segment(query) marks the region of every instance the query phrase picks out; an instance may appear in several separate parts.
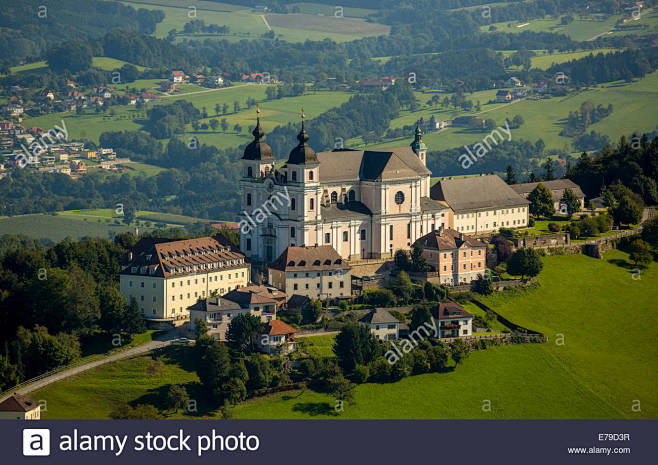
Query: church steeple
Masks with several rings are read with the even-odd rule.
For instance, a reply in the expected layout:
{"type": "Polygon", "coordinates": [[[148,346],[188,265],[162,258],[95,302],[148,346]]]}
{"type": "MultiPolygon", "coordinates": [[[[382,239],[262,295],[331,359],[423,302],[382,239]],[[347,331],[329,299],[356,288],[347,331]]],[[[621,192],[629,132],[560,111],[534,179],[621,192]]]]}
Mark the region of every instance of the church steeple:
{"type": "Polygon", "coordinates": [[[316,153],[308,143],[309,137],[305,130],[304,124],[305,116],[304,111],[302,107],[301,116],[302,123],[300,133],[296,136],[299,143],[290,153],[287,163],[290,164],[304,164],[319,163],[316,153]]]}
{"type": "Polygon", "coordinates": [[[419,159],[423,164],[426,164],[426,157],[427,147],[422,139],[422,130],[418,124],[415,131],[415,136],[414,141],[410,145],[410,146],[419,159]]]}
{"type": "Polygon", "coordinates": [[[257,103],[257,122],[256,126],[252,132],[254,139],[251,143],[246,146],[242,160],[274,160],[274,157],[272,149],[267,143],[263,141],[264,133],[260,124],[260,108],[257,103]]]}

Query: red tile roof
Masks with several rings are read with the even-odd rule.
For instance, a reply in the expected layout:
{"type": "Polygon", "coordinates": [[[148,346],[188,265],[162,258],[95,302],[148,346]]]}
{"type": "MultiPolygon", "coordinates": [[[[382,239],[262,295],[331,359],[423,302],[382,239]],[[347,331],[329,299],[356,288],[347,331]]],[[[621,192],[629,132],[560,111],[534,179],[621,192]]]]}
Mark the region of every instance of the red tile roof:
{"type": "Polygon", "coordinates": [[[426,249],[443,250],[450,250],[459,248],[465,244],[470,247],[487,247],[487,244],[465,234],[458,232],[451,228],[447,228],[445,229],[435,230],[418,239],[416,242],[426,249]]]}
{"type": "Polygon", "coordinates": [[[297,332],[297,330],[293,328],[284,322],[280,320],[271,320],[265,325],[265,329],[264,334],[267,334],[271,336],[276,335],[286,335],[293,334],[297,332]]]}

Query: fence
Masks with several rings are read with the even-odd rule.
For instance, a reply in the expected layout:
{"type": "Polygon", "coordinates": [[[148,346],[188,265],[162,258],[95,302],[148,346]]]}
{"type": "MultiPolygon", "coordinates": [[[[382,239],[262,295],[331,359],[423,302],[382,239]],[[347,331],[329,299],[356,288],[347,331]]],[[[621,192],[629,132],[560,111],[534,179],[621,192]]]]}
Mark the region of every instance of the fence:
{"type": "Polygon", "coordinates": [[[483,335],[473,336],[466,336],[451,338],[447,338],[441,339],[442,342],[451,343],[456,340],[461,340],[472,345],[474,343],[480,340],[485,340],[498,339],[504,342],[542,343],[548,340],[545,336],[540,333],[526,334],[528,333],[504,333],[502,334],[483,335]]]}
{"type": "MultiPolygon", "coordinates": [[[[140,346],[134,346],[116,350],[108,356],[100,355],[90,356],[68,365],[61,366],[35,377],[25,381],[11,388],[0,393],[0,401],[12,393],[26,386],[54,375],[65,371],[77,368],[81,366],[92,364],[96,362],[106,360],[127,350],[138,348],[140,346]]],[[[146,351],[144,352],[163,348],[179,341],[177,340],[172,340],[168,341],[163,341],[160,345],[146,351]]]]}

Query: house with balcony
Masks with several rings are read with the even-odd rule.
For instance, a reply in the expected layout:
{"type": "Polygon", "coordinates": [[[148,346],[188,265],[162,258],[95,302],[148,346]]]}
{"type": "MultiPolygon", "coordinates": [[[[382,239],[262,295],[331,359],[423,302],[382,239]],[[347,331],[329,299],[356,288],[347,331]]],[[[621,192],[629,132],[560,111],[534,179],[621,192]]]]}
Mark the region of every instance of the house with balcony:
{"type": "Polygon", "coordinates": [[[458,304],[454,302],[440,303],[432,312],[432,316],[438,321],[439,335],[440,338],[450,338],[472,336],[472,325],[473,315],[469,313],[462,307],[458,304]]]}
{"type": "Polygon", "coordinates": [[[286,354],[295,351],[297,343],[294,336],[297,330],[280,320],[273,319],[265,324],[258,342],[260,350],[268,354],[286,354]]]}

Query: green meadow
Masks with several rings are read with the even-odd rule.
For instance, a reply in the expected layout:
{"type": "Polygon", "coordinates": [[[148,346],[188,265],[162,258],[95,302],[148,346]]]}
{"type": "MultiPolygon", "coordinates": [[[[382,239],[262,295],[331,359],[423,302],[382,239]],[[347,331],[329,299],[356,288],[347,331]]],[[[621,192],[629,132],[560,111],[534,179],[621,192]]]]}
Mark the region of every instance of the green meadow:
{"type": "MultiPolygon", "coordinates": [[[[541,137],[548,148],[573,150],[572,139],[558,135],[569,112],[578,110],[583,102],[589,100],[596,105],[613,105],[613,111],[611,115],[588,127],[588,132],[592,130],[608,135],[613,142],[618,140],[620,136],[640,132],[649,132],[655,130],[658,119],[658,108],[654,103],[658,97],[658,71],[632,83],[616,82],[604,84],[587,90],[562,97],[538,100],[523,100],[508,104],[484,104],[496,91],[484,91],[466,95],[467,99],[481,102],[482,112],[456,112],[435,106],[429,107],[425,105],[415,112],[403,111],[401,117],[393,121],[390,127],[400,127],[406,124],[411,124],[422,116],[427,120],[432,114],[438,119],[448,120],[461,115],[478,115],[485,119],[492,118],[499,125],[504,126],[506,120],[510,121],[517,114],[521,115],[525,122],[520,128],[512,130],[512,140],[524,139],[534,141],[541,137]]],[[[450,127],[442,131],[425,134],[424,139],[430,150],[441,150],[473,144],[481,140],[489,132],[474,132],[466,128],[450,127]]],[[[412,134],[407,137],[375,144],[377,148],[392,147],[409,144],[412,134]]],[[[347,142],[357,146],[363,143],[360,138],[347,142]]],[[[431,98],[431,94],[422,94],[421,103],[431,98]]],[[[439,94],[442,100],[444,96],[450,94],[439,94]]]]}
{"type": "Polygon", "coordinates": [[[85,210],[73,210],[57,212],[56,215],[44,214],[37,214],[21,215],[10,217],[0,217],[0,234],[20,234],[37,239],[48,239],[56,242],[68,237],[76,239],[84,237],[94,237],[107,238],[117,233],[130,231],[134,232],[136,227],[143,231],[156,229],[156,224],[169,228],[181,227],[199,222],[219,222],[219,220],[212,220],[173,214],[148,211],[136,211],[136,221],[129,225],[125,225],[122,221],[122,216],[117,214],[114,209],[87,209],[85,210]]]}
{"type": "Polygon", "coordinates": [[[259,38],[271,28],[278,39],[294,42],[329,39],[339,42],[349,41],[375,35],[388,34],[390,27],[365,21],[359,18],[367,14],[368,10],[349,8],[343,11],[344,18],[334,17],[335,8],[327,12],[325,5],[306,4],[299,14],[264,14],[247,7],[203,1],[197,2],[193,5],[183,5],[172,0],[157,1],[122,1],[136,8],[158,9],[165,13],[165,19],[156,26],[155,36],[164,39],[173,28],[180,33],[176,37],[177,42],[186,39],[202,39],[211,38],[232,40],[253,39],[259,38]],[[228,26],[230,30],[227,35],[207,34],[182,34],[185,23],[195,19],[203,20],[206,25],[228,26]],[[196,11],[190,7],[196,7],[196,11]]]}
{"type": "MultiPolygon", "coordinates": [[[[463,364],[452,371],[413,376],[391,384],[366,383],[356,388],[355,405],[345,405],[339,416],[334,410],[335,400],[328,395],[307,390],[287,392],[250,400],[234,408],[234,417],[243,419],[331,418],[374,419],[519,419],[556,419],[657,418],[656,386],[658,381],[657,319],[653,305],[658,295],[658,263],[653,263],[638,276],[625,253],[613,249],[600,260],[578,255],[545,257],[539,286],[526,290],[497,293],[484,301],[508,319],[547,335],[549,340],[546,344],[509,345],[473,352],[463,364]]],[[[196,379],[189,349],[179,349],[164,358],[160,376],[151,376],[148,356],[116,362],[49,386],[33,394],[32,398],[48,400],[48,411],[44,418],[105,418],[117,402],[144,402],[170,384],[193,383],[196,379]]],[[[302,350],[318,356],[331,356],[332,335],[300,339],[302,350]]],[[[207,409],[200,413],[202,417],[217,417],[217,412],[207,409]]],[[[180,412],[171,417],[189,418],[180,412]]],[[[189,390],[199,389],[195,384],[189,384],[189,390]]],[[[468,311],[477,312],[470,304],[468,311]]]]}

